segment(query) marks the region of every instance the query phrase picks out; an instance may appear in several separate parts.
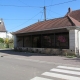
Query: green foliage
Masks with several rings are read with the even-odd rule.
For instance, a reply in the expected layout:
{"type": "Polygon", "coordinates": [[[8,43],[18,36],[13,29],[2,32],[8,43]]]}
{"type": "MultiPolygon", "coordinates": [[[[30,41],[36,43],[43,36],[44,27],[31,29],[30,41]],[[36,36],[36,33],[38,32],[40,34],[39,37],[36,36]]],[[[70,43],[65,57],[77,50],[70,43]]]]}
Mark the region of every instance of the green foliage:
{"type": "Polygon", "coordinates": [[[4,43],[0,43],[0,49],[4,49],[5,48],[5,44],[4,43]]]}
{"type": "Polygon", "coordinates": [[[10,38],[5,38],[4,41],[5,44],[13,43],[13,38],[9,39],[10,38]]]}
{"type": "Polygon", "coordinates": [[[2,38],[0,38],[0,43],[4,43],[4,39],[2,38]]]}
{"type": "Polygon", "coordinates": [[[11,39],[13,38],[9,39],[9,43],[13,43],[13,39],[11,39]]]}
{"type": "Polygon", "coordinates": [[[5,44],[9,44],[9,39],[7,38],[5,38],[4,41],[5,44]]]}
{"type": "Polygon", "coordinates": [[[13,42],[13,38],[9,39],[9,38],[2,39],[4,38],[0,38],[0,49],[7,48],[13,48],[14,46],[13,42]]]}

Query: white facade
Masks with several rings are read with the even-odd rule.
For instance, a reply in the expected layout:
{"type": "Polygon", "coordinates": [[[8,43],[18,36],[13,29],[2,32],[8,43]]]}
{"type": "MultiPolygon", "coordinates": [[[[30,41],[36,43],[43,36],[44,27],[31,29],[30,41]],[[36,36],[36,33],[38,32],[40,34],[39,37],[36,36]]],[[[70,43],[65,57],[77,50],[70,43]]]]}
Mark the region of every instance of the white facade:
{"type": "Polygon", "coordinates": [[[72,52],[73,50],[77,56],[80,55],[80,31],[76,29],[71,29],[73,30],[69,30],[69,48],[72,52]]]}
{"type": "Polygon", "coordinates": [[[0,38],[6,38],[7,34],[6,32],[0,32],[0,38]]]}
{"type": "Polygon", "coordinates": [[[17,39],[16,35],[12,35],[14,36],[14,48],[17,48],[17,39]]]}
{"type": "Polygon", "coordinates": [[[12,37],[13,39],[13,35],[11,33],[7,33],[7,38],[11,39],[12,37]]]}
{"type": "Polygon", "coordinates": [[[78,34],[79,34],[79,45],[78,43],[79,47],[79,56],[80,54],[80,30],[78,34]]]}
{"type": "Polygon", "coordinates": [[[13,38],[13,35],[10,33],[4,32],[0,32],[0,38],[4,38],[2,39],[6,38],[10,38],[9,39],[13,38]]]}

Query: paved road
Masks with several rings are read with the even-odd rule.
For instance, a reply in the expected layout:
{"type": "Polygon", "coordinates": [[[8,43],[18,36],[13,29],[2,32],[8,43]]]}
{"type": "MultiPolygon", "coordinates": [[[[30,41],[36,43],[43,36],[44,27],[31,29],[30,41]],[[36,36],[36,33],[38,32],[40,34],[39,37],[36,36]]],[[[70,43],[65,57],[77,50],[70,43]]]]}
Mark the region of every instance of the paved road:
{"type": "Polygon", "coordinates": [[[80,80],[80,59],[78,58],[74,58],[70,59],[63,57],[57,56],[53,56],[42,54],[30,53],[16,52],[9,50],[5,51],[1,50],[0,53],[0,57],[1,55],[0,60],[0,80],[65,80],[63,79],[70,80],[80,80]]]}

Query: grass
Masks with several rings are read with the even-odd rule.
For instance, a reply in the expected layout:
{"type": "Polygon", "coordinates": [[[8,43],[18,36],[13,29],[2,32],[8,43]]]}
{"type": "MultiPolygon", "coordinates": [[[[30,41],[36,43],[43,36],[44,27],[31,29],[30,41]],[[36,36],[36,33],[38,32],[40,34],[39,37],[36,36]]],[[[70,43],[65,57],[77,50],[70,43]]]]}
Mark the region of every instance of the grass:
{"type": "Polygon", "coordinates": [[[65,57],[70,58],[74,58],[76,56],[72,55],[74,56],[69,56],[69,55],[65,57]]]}

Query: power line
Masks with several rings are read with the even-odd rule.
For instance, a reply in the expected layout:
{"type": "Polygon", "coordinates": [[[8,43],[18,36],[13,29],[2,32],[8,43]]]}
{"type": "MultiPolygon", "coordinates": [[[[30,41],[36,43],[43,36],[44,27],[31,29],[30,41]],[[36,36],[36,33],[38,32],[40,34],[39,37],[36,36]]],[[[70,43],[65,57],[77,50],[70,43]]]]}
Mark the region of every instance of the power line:
{"type": "MultiPolygon", "coordinates": [[[[26,21],[18,26],[13,28],[13,29],[21,26],[22,25],[33,19],[35,17],[42,12],[42,10],[30,19],[27,21],[26,21]]],[[[12,29],[8,29],[11,30],[12,30],[12,29]]]]}
{"type": "MultiPolygon", "coordinates": [[[[45,7],[35,6],[26,6],[14,5],[4,5],[0,4],[0,6],[7,7],[24,7],[37,8],[43,8],[45,7]]],[[[72,2],[74,1],[78,1],[76,0],[72,0],[70,1],[64,2],[52,5],[46,6],[47,7],[59,5],[72,2]]],[[[45,3],[45,0],[44,1],[45,3]]]]}
{"type": "Polygon", "coordinates": [[[46,9],[58,15],[59,15],[63,16],[61,14],[53,11],[49,9],[46,9]]]}
{"type": "Polygon", "coordinates": [[[44,12],[42,12],[40,20],[42,19],[43,13],[44,12]]]}
{"type": "MultiPolygon", "coordinates": [[[[0,6],[3,6],[3,7],[25,7],[26,8],[26,7],[30,7],[30,8],[44,8],[44,7],[39,7],[39,6],[2,5],[1,3],[0,6]]],[[[45,6],[45,7],[52,7],[52,6],[61,5],[61,4],[69,3],[74,1],[77,1],[77,0],[71,0],[72,1],[62,2],[62,3],[58,3],[59,4],[49,5],[49,6],[45,6]]],[[[31,19],[24,19],[24,20],[28,20],[16,27],[20,27],[22,25],[33,19],[34,17],[37,16],[41,11],[33,17],[31,19]]],[[[12,20],[18,20],[18,19],[12,19],[12,20]]],[[[44,4],[45,4],[45,0],[44,0],[44,4]]],[[[5,20],[9,20],[9,19],[5,19],[5,20]]],[[[20,0],[21,2],[23,1],[20,0]]],[[[58,14],[58,13],[55,13],[58,14]]],[[[17,28],[15,27],[15,28],[17,28]]],[[[25,4],[26,5],[26,4],[25,4]]],[[[50,10],[51,11],[51,10],[50,10]]],[[[19,19],[20,20],[20,19],[19,19]]]]}
{"type": "MultiPolygon", "coordinates": [[[[2,19],[5,20],[31,20],[29,19],[2,19]]],[[[39,20],[37,19],[31,19],[34,20],[39,20]]]]}
{"type": "Polygon", "coordinates": [[[25,7],[36,8],[42,8],[44,7],[34,6],[25,6],[13,5],[4,5],[0,4],[0,6],[7,7],[25,7]]]}
{"type": "Polygon", "coordinates": [[[20,2],[26,5],[28,5],[26,3],[20,0],[17,0],[20,2]]]}
{"type": "Polygon", "coordinates": [[[67,3],[69,3],[74,1],[78,1],[76,0],[72,0],[70,1],[64,2],[52,5],[46,6],[47,7],[55,6],[67,3]]]}
{"type": "MultiPolygon", "coordinates": [[[[51,0],[51,4],[52,6],[53,1],[54,0],[51,0]]],[[[48,8],[50,8],[51,11],[51,6],[48,8]]],[[[48,13],[49,15],[50,13],[51,12],[48,13]]],[[[51,16],[52,15],[50,15],[50,16],[51,16]]]]}
{"type": "MultiPolygon", "coordinates": [[[[50,11],[48,11],[47,14],[48,16],[53,17],[50,13],[50,11]]],[[[47,17],[47,19],[48,19],[48,18],[47,17]]]]}

